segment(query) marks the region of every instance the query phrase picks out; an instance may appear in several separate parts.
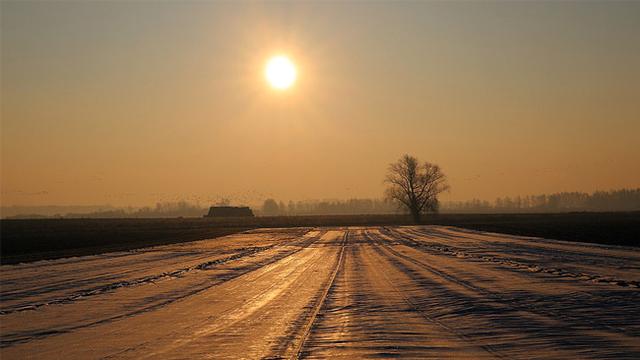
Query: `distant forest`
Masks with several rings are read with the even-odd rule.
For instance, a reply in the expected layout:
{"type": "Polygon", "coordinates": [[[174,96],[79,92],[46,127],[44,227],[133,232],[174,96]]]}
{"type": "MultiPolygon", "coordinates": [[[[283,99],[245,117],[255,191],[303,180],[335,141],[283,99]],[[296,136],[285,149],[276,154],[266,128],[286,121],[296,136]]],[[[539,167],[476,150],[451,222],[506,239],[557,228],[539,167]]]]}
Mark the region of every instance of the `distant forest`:
{"type": "MultiPolygon", "coordinates": [[[[439,211],[443,213],[538,213],[588,211],[640,211],[640,188],[609,191],[599,191],[592,193],[573,192],[498,198],[493,202],[475,199],[467,201],[448,201],[440,204],[439,211]]],[[[87,207],[72,211],[54,213],[52,209],[63,210],[63,208],[50,207],[45,211],[41,211],[44,207],[37,208],[23,207],[2,207],[2,218],[159,218],[182,217],[200,217],[207,213],[208,206],[181,201],[179,202],[159,203],[152,207],[132,208],[134,207],[123,208],[105,207],[91,211],[87,207]]],[[[317,200],[284,202],[268,199],[260,206],[251,206],[257,216],[329,215],[354,214],[381,214],[398,213],[399,209],[393,202],[382,199],[317,200]]]]}
{"type": "MultiPolygon", "coordinates": [[[[609,191],[598,191],[591,194],[578,192],[565,192],[548,194],[498,198],[493,202],[474,199],[467,201],[450,201],[441,203],[438,210],[443,213],[516,213],[549,212],[596,211],[635,211],[640,210],[640,188],[609,191]]],[[[328,215],[351,214],[374,214],[395,213],[399,211],[396,204],[386,200],[376,199],[353,199],[342,201],[304,201],[283,203],[268,199],[264,204],[259,213],[263,215],[328,215]]]]}
{"type": "Polygon", "coordinates": [[[635,211],[640,210],[640,188],[636,189],[625,189],[610,191],[597,191],[593,193],[571,192],[525,196],[497,198],[494,202],[475,200],[455,202],[448,202],[441,207],[443,212],[460,213],[485,213],[550,212],[593,211],[635,211]]]}

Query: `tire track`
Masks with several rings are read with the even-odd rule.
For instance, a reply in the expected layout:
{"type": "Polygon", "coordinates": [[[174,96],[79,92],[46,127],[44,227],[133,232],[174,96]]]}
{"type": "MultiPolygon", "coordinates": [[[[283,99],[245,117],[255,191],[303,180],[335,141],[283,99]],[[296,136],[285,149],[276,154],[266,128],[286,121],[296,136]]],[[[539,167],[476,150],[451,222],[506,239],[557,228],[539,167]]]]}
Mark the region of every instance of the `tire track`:
{"type": "Polygon", "coordinates": [[[251,264],[243,268],[235,269],[236,272],[223,277],[217,281],[206,286],[194,289],[188,292],[152,305],[143,307],[138,309],[102,319],[74,326],[69,326],[57,329],[50,330],[32,331],[24,333],[16,333],[4,334],[0,340],[0,348],[4,348],[19,344],[25,343],[30,341],[68,333],[85,328],[106,324],[115,321],[156,310],[173,303],[198,294],[209,289],[224,283],[255,271],[259,269],[289,257],[303,250],[319,240],[325,234],[327,230],[321,230],[318,234],[300,243],[297,249],[278,255],[255,264],[251,264]]]}
{"type": "Polygon", "coordinates": [[[151,284],[163,280],[179,277],[196,270],[206,270],[211,267],[216,265],[220,265],[249,256],[257,254],[270,249],[281,244],[275,244],[268,246],[251,248],[227,257],[209,261],[188,267],[130,280],[121,281],[92,288],[84,289],[67,296],[46,301],[21,304],[8,307],[0,310],[0,316],[19,312],[35,310],[44,306],[60,304],[69,304],[93,296],[102,294],[122,288],[151,284]]]}
{"type": "Polygon", "coordinates": [[[640,281],[620,279],[583,272],[577,273],[559,268],[548,268],[535,265],[531,265],[507,258],[496,256],[471,254],[459,248],[437,244],[430,244],[417,241],[407,234],[391,229],[387,227],[383,227],[381,231],[385,231],[390,236],[401,239],[406,244],[421,251],[429,250],[453,257],[474,259],[506,266],[516,269],[536,273],[544,273],[561,277],[570,277],[581,281],[595,283],[603,283],[636,289],[640,289],[640,281]]]}
{"type": "MultiPolygon", "coordinates": [[[[270,281],[267,287],[252,295],[249,299],[245,299],[239,306],[229,308],[225,311],[208,317],[205,324],[195,324],[190,327],[180,329],[181,334],[187,333],[189,336],[176,339],[174,334],[167,335],[162,339],[155,339],[147,351],[142,350],[144,355],[137,355],[136,358],[156,358],[161,356],[172,357],[171,353],[173,350],[177,351],[195,340],[215,334],[223,334],[229,331],[236,332],[238,326],[241,330],[249,320],[254,321],[275,308],[292,294],[296,294],[305,284],[301,279],[307,277],[314,272],[321,260],[318,252],[311,252],[303,265],[292,265],[293,259],[289,258],[287,261],[275,264],[273,269],[269,269],[253,278],[249,282],[245,280],[243,286],[259,283],[262,278],[269,277],[276,273],[281,273],[281,281],[270,281]],[[173,343],[159,352],[157,342],[164,343],[165,341],[173,343]]],[[[138,345],[126,351],[140,351],[142,346],[138,345]]]]}
{"type": "Polygon", "coordinates": [[[286,340],[276,346],[276,350],[270,355],[262,359],[300,359],[301,357],[303,348],[310,334],[316,320],[334,284],[336,278],[343,266],[345,249],[349,236],[349,230],[345,228],[343,237],[340,243],[340,249],[333,272],[327,281],[327,285],[323,287],[318,295],[305,307],[309,309],[309,311],[302,312],[298,320],[294,321],[294,324],[300,324],[295,327],[286,338],[286,340]]]}
{"type": "Polygon", "coordinates": [[[475,293],[512,309],[550,318],[557,318],[571,321],[572,322],[586,322],[595,329],[599,329],[606,330],[628,336],[637,336],[637,334],[624,329],[593,321],[587,318],[574,316],[570,315],[565,312],[556,312],[543,305],[519,304],[516,299],[511,298],[507,299],[495,293],[474,285],[450,275],[414,258],[401,253],[392,248],[378,239],[375,239],[367,234],[370,240],[395,257],[409,262],[439,277],[444,280],[465,288],[475,293]]]}
{"type": "MultiPolygon", "coordinates": [[[[411,309],[429,322],[454,335],[463,341],[474,345],[481,348],[486,352],[495,358],[502,359],[508,359],[508,357],[502,354],[496,349],[489,345],[478,344],[475,340],[458,331],[448,326],[439,320],[434,318],[428,314],[417,305],[398,288],[395,283],[391,280],[386,272],[382,271],[375,267],[372,267],[374,272],[381,275],[380,277],[384,279],[388,284],[411,309]]],[[[365,236],[370,239],[369,235],[365,231],[365,236]]]]}
{"type": "Polygon", "coordinates": [[[348,241],[349,230],[347,228],[342,242],[339,256],[335,268],[328,285],[319,300],[307,324],[304,328],[301,338],[297,346],[296,346],[290,359],[300,359],[303,347],[309,336],[312,328],[316,320],[317,316],[325,302],[328,295],[334,284],[337,275],[343,264],[344,254],[345,247],[348,241]]]}
{"type": "Polygon", "coordinates": [[[239,241],[256,235],[266,243],[268,247],[247,243],[242,246],[221,247],[197,246],[210,240],[200,240],[189,243],[165,245],[132,250],[125,253],[110,253],[94,256],[87,256],[92,259],[79,258],[75,261],[57,260],[36,267],[31,264],[9,265],[6,272],[2,273],[2,282],[12,289],[2,291],[2,303],[12,303],[0,308],[0,315],[18,310],[29,310],[30,305],[45,305],[51,302],[55,303],[62,299],[87,296],[103,288],[112,289],[127,286],[135,286],[150,280],[151,282],[165,278],[181,276],[185,273],[212,265],[234,259],[220,259],[245,252],[260,252],[276,245],[285,245],[309,232],[309,228],[303,228],[285,236],[270,237],[262,239],[262,235],[258,233],[242,233],[218,239],[216,243],[220,240],[228,245],[233,243],[235,236],[240,235],[239,241]],[[78,279],[79,270],[86,275],[78,279]],[[34,274],[41,281],[33,282],[34,274]],[[32,297],[38,297],[33,300],[26,300],[32,297]],[[70,269],[67,265],[73,265],[70,269]]]}

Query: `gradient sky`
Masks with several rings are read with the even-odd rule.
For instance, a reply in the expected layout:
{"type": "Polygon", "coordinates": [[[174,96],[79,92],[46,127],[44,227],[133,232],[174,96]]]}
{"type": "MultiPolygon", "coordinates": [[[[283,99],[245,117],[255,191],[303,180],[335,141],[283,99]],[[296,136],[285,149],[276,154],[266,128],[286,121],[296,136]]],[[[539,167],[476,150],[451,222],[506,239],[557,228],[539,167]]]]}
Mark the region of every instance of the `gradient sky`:
{"type": "Polygon", "coordinates": [[[332,3],[113,2],[1,2],[1,175],[2,205],[85,204],[139,205],[182,199],[207,203],[220,196],[230,196],[238,202],[258,202],[268,196],[288,200],[382,196],[386,166],[406,152],[442,166],[452,186],[444,201],[567,191],[589,191],[640,186],[640,2],[509,2],[332,3]],[[278,93],[267,86],[261,73],[269,56],[287,53],[298,66],[299,77],[294,89],[278,93]]]}

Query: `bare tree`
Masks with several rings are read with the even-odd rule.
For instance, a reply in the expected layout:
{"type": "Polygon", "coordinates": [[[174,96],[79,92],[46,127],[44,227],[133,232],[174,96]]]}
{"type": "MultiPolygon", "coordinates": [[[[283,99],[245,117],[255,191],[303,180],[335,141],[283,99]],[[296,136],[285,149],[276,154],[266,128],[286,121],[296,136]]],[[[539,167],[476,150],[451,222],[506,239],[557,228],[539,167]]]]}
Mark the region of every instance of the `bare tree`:
{"type": "Polygon", "coordinates": [[[388,173],[385,181],[389,186],[386,191],[386,196],[408,210],[416,223],[420,222],[421,214],[430,211],[436,211],[438,207],[438,194],[449,189],[445,176],[438,165],[427,162],[420,164],[417,158],[409,155],[405,155],[396,162],[389,165],[388,173]]]}
{"type": "Polygon", "coordinates": [[[279,214],[280,210],[280,209],[277,202],[273,199],[269,198],[264,201],[262,208],[263,215],[268,216],[275,216],[279,214]]]}

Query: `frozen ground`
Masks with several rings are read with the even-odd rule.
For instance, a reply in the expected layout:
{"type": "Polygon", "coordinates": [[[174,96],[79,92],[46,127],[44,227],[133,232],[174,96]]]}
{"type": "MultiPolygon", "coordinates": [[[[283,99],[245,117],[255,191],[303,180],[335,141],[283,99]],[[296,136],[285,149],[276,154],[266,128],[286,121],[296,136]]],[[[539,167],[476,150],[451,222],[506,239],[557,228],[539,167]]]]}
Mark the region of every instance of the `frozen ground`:
{"type": "Polygon", "coordinates": [[[640,359],[640,251],[636,249],[491,234],[446,227],[394,227],[261,229],[216,239],[123,252],[14,265],[1,266],[0,355],[1,359],[36,358],[182,358],[276,359],[281,358],[493,358],[640,359]]]}

